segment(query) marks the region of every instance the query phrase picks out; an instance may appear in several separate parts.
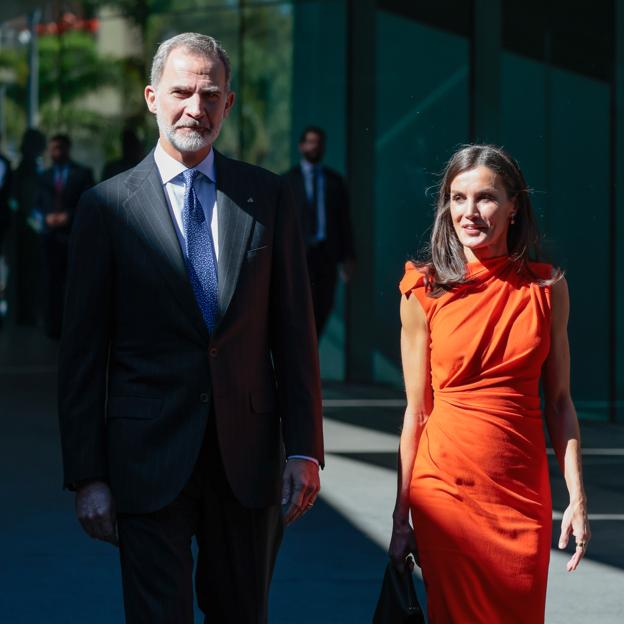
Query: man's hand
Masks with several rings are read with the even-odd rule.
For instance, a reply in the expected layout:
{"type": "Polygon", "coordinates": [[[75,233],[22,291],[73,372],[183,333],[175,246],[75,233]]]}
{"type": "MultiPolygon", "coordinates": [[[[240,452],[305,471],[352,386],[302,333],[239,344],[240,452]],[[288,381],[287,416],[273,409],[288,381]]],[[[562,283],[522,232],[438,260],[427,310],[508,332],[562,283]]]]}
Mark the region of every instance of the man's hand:
{"type": "Polygon", "coordinates": [[[98,481],[92,481],[81,486],[76,493],[75,504],[77,517],[86,533],[93,538],[108,542],[114,545],[118,545],[118,539],[115,510],[111,490],[106,482],[98,481]]]}
{"type": "Polygon", "coordinates": [[[319,467],[315,462],[304,459],[289,459],[284,470],[282,496],[282,507],[286,506],[284,513],[284,521],[287,527],[297,520],[313,506],[320,489],[319,467]]]}
{"type": "Polygon", "coordinates": [[[340,268],[340,272],[341,278],[345,284],[349,283],[355,271],[356,267],[356,263],[354,259],[347,259],[341,264],[340,268]]]}
{"type": "Polygon", "coordinates": [[[69,222],[69,213],[67,212],[58,212],[57,215],[57,221],[56,223],[57,227],[62,227],[66,226],[69,222]]]}
{"type": "Polygon", "coordinates": [[[52,213],[48,213],[45,218],[46,225],[50,228],[56,228],[63,227],[67,225],[69,221],[69,212],[54,212],[52,213]]]}

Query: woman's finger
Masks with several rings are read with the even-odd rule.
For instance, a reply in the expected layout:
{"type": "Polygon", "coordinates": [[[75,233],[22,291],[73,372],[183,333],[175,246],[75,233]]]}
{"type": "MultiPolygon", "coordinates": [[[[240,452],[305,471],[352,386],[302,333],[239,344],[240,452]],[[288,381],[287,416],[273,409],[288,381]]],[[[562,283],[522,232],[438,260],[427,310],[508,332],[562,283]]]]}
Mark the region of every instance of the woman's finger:
{"type": "Polygon", "coordinates": [[[575,552],[569,561],[566,569],[570,572],[575,571],[584,556],[587,548],[588,541],[586,537],[581,539],[577,539],[576,544],[575,552]]]}
{"type": "Polygon", "coordinates": [[[561,533],[558,544],[559,549],[564,549],[567,547],[571,530],[571,524],[563,519],[561,527],[561,533]]]}

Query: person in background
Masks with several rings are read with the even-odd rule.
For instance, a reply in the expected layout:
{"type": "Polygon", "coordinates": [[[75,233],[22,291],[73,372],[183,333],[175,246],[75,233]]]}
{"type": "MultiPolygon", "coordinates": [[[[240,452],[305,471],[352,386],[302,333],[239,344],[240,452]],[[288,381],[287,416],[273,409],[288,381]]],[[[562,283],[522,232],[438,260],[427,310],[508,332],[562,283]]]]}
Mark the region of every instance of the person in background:
{"type": "Polygon", "coordinates": [[[44,264],[46,280],[45,331],[50,338],[56,339],[60,338],[63,312],[67,266],[69,237],[79,199],[83,193],[95,184],[92,170],[75,162],[70,158],[71,140],[67,134],[57,134],[50,139],[48,149],[52,165],[41,174],[34,208],[43,216],[43,238],[44,264]]]}
{"type": "Polygon", "coordinates": [[[8,268],[4,248],[4,241],[11,222],[11,213],[10,200],[12,185],[12,172],[9,160],[0,152],[0,327],[2,326],[3,320],[7,313],[7,308],[6,291],[8,275],[8,268]]]}
{"type": "Polygon", "coordinates": [[[46,148],[46,136],[37,129],[29,128],[24,132],[20,146],[21,158],[14,174],[13,191],[17,209],[16,215],[16,265],[15,269],[16,281],[16,322],[21,325],[35,326],[40,321],[42,276],[41,240],[37,230],[41,227],[34,214],[35,202],[38,190],[39,178],[42,166],[41,158],[46,148]]]}
{"type": "Polygon", "coordinates": [[[539,239],[526,183],[517,162],[500,148],[488,145],[464,146],[451,157],[442,178],[427,260],[407,263],[401,286],[401,347],[407,402],[400,442],[399,476],[390,553],[396,567],[404,567],[407,554],[414,553],[423,570],[430,624],[457,622],[543,623],[552,529],[552,505],[542,415],[569,491],[569,504],[563,514],[558,547],[565,548],[573,536],[575,550],[566,568],[574,571],[587,551],[590,533],[582,475],[579,427],[570,392],[570,360],[567,330],[569,307],[568,287],[560,269],[539,261],[539,239]],[[544,389],[544,412],[540,404],[540,381],[544,389]]]}
{"type": "Polygon", "coordinates": [[[3,252],[3,242],[11,221],[11,216],[10,199],[12,187],[12,171],[10,161],[0,152],[0,256],[3,252]]]}
{"type": "Polygon", "coordinates": [[[140,162],[144,155],[143,145],[133,129],[125,128],[121,135],[121,142],[122,154],[121,158],[107,162],[104,167],[101,180],[104,181],[135,166],[140,162]]]}
{"type": "Polygon", "coordinates": [[[293,192],[306,246],[308,271],[312,293],[317,333],[320,337],[333,307],[337,277],[339,267],[344,281],[349,282],[355,266],[355,255],[347,189],[344,179],[335,171],[322,164],[325,152],[326,138],[324,130],[315,126],[309,126],[302,133],[299,141],[300,163],[285,173],[293,192]]]}

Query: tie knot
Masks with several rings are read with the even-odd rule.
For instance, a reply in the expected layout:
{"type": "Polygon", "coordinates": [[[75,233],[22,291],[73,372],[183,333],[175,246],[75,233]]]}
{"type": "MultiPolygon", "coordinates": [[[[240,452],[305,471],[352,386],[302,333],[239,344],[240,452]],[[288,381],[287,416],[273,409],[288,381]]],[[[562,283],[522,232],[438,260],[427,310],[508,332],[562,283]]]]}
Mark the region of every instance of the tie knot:
{"type": "Polygon", "coordinates": [[[187,188],[192,188],[195,181],[200,172],[196,169],[186,169],[183,173],[184,181],[187,188]]]}

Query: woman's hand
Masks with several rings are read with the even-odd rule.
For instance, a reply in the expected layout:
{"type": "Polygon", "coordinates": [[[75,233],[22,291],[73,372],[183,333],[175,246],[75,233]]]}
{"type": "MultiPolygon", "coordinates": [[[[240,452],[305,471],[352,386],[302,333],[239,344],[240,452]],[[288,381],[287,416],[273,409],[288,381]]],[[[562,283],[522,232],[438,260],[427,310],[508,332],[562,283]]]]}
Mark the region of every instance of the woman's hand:
{"type": "MultiPolygon", "coordinates": [[[[416,564],[420,565],[417,550],[416,542],[413,530],[408,521],[404,523],[394,523],[393,530],[389,550],[389,555],[392,563],[398,570],[403,571],[408,560],[408,555],[413,554],[416,564]]],[[[409,568],[413,567],[412,563],[409,568]]]]}
{"type": "Polygon", "coordinates": [[[588,520],[586,502],[584,499],[577,501],[571,502],[563,514],[561,529],[561,534],[558,545],[560,549],[565,549],[568,544],[571,534],[575,539],[575,552],[567,564],[567,571],[572,572],[577,568],[587,549],[588,542],[591,538],[591,533],[588,520]]]}

